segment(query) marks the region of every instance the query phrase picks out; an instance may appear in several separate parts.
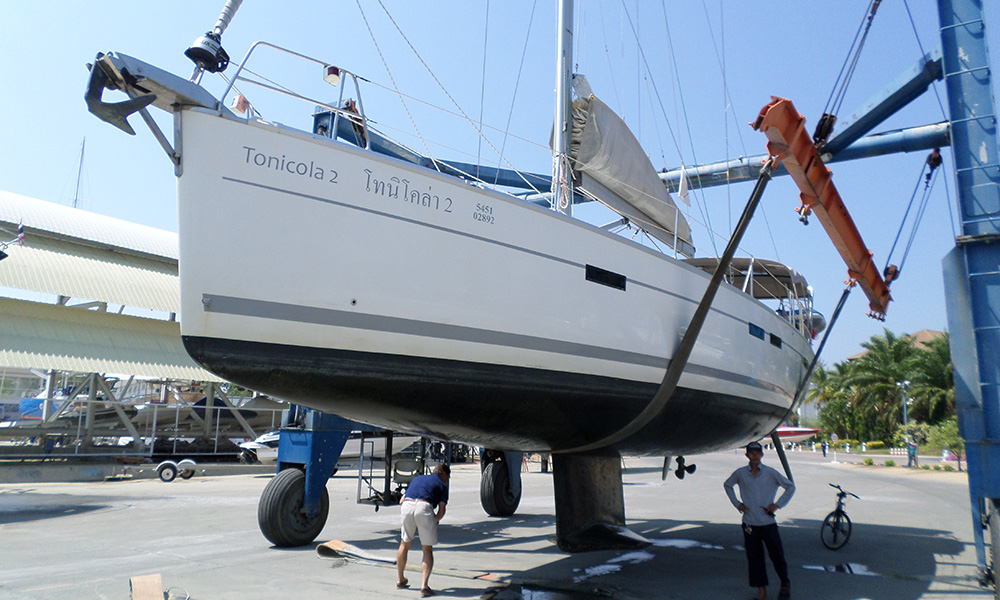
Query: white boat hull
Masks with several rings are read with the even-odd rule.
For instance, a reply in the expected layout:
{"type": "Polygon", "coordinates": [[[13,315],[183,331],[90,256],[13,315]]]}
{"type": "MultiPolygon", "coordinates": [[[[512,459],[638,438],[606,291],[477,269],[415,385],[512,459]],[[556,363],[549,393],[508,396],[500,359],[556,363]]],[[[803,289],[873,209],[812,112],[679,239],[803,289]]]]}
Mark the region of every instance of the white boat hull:
{"type": "MultiPolygon", "coordinates": [[[[505,449],[566,451],[607,437],[633,419],[649,402],[709,280],[708,274],[592,226],[408,163],[279,126],[234,120],[196,108],[179,112],[183,169],[178,186],[180,218],[181,331],[188,351],[199,363],[229,380],[278,397],[382,427],[505,449]]],[[[784,418],[812,354],[808,341],[769,308],[729,285],[722,285],[675,395],[647,427],[612,447],[622,452],[681,453],[712,450],[759,438],[784,418]]]]}

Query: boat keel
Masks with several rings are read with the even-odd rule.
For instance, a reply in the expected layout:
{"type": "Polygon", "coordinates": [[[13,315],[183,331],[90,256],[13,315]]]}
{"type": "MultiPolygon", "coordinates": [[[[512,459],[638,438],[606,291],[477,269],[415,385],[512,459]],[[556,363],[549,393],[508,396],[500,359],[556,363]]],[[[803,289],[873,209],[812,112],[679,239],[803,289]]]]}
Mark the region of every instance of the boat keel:
{"type": "Polygon", "coordinates": [[[556,510],[556,535],[558,548],[566,552],[579,552],[618,549],[637,549],[650,545],[650,541],[628,529],[625,525],[625,518],[620,455],[611,451],[574,454],[553,454],[553,475],[556,510]]]}

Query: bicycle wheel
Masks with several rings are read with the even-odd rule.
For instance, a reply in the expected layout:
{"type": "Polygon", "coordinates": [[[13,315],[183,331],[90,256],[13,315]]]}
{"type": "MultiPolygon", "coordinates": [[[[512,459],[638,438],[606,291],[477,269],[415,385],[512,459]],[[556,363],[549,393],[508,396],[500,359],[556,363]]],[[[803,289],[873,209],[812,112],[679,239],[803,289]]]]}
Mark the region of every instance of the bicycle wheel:
{"type": "Polygon", "coordinates": [[[825,519],[821,528],[821,538],[823,545],[832,550],[836,550],[844,546],[850,538],[852,526],[850,519],[845,512],[833,511],[825,519]]]}

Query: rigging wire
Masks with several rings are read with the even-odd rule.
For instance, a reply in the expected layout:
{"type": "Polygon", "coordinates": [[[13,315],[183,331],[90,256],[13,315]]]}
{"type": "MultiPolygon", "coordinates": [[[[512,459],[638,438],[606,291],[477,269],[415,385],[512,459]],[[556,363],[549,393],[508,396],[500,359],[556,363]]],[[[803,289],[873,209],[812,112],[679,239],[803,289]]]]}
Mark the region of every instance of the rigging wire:
{"type": "MultiPolygon", "coordinates": [[[[720,18],[721,62],[722,78],[723,82],[722,87],[722,101],[724,116],[728,111],[728,105],[727,101],[728,91],[728,80],[726,74],[725,49],[724,9],[720,1],[720,8],[719,12],[720,18]]],[[[727,214],[729,218],[728,229],[731,231],[733,227],[732,222],[732,198],[731,189],[729,185],[726,186],[727,202],[727,214]]],[[[730,157],[729,150],[729,137],[728,120],[723,116],[724,130],[724,140],[725,154],[727,161],[730,157]]],[[[727,184],[729,180],[729,172],[727,168],[727,184]]]]}
{"type": "MultiPolygon", "coordinates": [[[[573,40],[576,44],[576,48],[573,52],[574,61],[578,60],[581,50],[580,51],[581,44],[582,18],[583,6],[580,6],[580,10],[573,10],[575,22],[573,40]]],[[[573,73],[578,72],[578,63],[574,62],[572,70],[573,73]]]]}
{"type": "MultiPolygon", "coordinates": [[[[953,237],[957,237],[958,233],[955,222],[955,216],[953,210],[954,203],[951,200],[951,195],[947,177],[942,178],[945,186],[946,204],[951,225],[953,237]]],[[[927,54],[921,41],[912,13],[910,9],[908,0],[903,0],[903,4],[907,13],[917,44],[922,56],[926,56],[927,54]]],[[[945,109],[938,87],[936,80],[931,86],[941,113],[943,120],[948,121],[949,117],[945,109]]]]}
{"type": "Polygon", "coordinates": [[[832,131],[843,101],[859,60],[863,48],[881,0],[870,0],[868,10],[854,37],[846,59],[837,77],[820,119],[817,124],[813,138],[817,145],[824,144],[832,131]]]}
{"type": "MultiPolygon", "coordinates": [[[[489,12],[490,2],[487,0],[485,7],[485,19],[483,39],[483,60],[481,78],[481,87],[480,104],[479,123],[483,123],[483,115],[485,96],[485,81],[487,62],[488,32],[489,30],[489,12]]],[[[481,165],[482,135],[478,140],[478,144],[476,166],[481,165]]]]}
{"type": "MultiPolygon", "coordinates": [[[[922,56],[927,56],[917,30],[916,25],[907,0],[902,0],[909,19],[917,44],[922,56]]],[[[931,85],[933,90],[943,118],[947,121],[948,117],[946,113],[943,102],[938,91],[937,85],[931,85]]],[[[936,82],[931,83],[936,84],[936,82]]]]}
{"type": "MultiPolygon", "coordinates": [[[[513,113],[526,56],[530,35],[532,25],[538,0],[534,0],[529,18],[526,34],[514,87],[507,119],[504,129],[499,158],[497,164],[498,169],[503,159],[503,155],[509,134],[510,125],[513,113]]],[[[495,178],[494,183],[497,183],[495,178]]]]}
{"type": "Polygon", "coordinates": [[[951,226],[953,239],[958,237],[958,230],[956,226],[955,219],[952,207],[958,204],[952,202],[950,188],[948,183],[949,179],[948,177],[944,177],[943,179],[945,187],[946,203],[951,226]]]}
{"type": "Polygon", "coordinates": [[[923,217],[932,191],[938,175],[940,171],[937,167],[941,164],[941,156],[937,148],[928,157],[923,165],[908,203],[895,238],[886,259],[886,265],[883,270],[887,285],[898,277],[903,268],[923,217]],[[894,267],[890,262],[895,251],[917,197],[918,192],[921,188],[921,181],[923,181],[923,187],[921,196],[914,214],[914,219],[904,251],[898,267],[894,267]]]}
{"type": "MultiPolygon", "coordinates": [[[[378,54],[388,74],[393,87],[398,96],[411,123],[419,138],[423,144],[427,155],[430,159],[436,170],[440,171],[436,160],[431,154],[426,142],[421,134],[417,125],[402,95],[399,90],[388,64],[380,48],[362,7],[360,0],[356,0],[357,5],[378,54]]],[[[384,4],[383,9],[385,10],[384,4]]]]}
{"type": "MultiPolygon", "coordinates": [[[[479,135],[490,147],[497,155],[501,155],[495,145],[482,133],[482,124],[474,121],[463,111],[461,107],[443,85],[421,56],[384,5],[383,0],[378,0],[379,4],[397,31],[425,69],[441,90],[448,98],[460,113],[463,118],[476,130],[479,135]]],[[[520,171],[514,170],[525,182],[530,184],[520,171]]],[[[428,157],[435,163],[437,169],[437,161],[432,157],[428,157]]],[[[360,0],[356,0],[358,2],[360,10],[360,0]]]]}
{"type": "MultiPolygon", "coordinates": [[[[679,156],[681,153],[680,146],[666,113],[662,98],[656,85],[654,77],[650,82],[666,122],[667,127],[679,156]]],[[[627,8],[622,0],[622,6],[637,45],[640,61],[648,73],[650,68],[633,22],[627,8]]],[[[667,40],[676,73],[676,60],[672,45],[668,22],[664,21],[667,32],[667,40]]],[[[702,205],[705,201],[703,192],[698,207],[702,215],[709,224],[709,230],[711,230],[711,222],[710,217],[702,205]]],[[[691,145],[693,160],[698,162],[689,125],[687,129],[689,141],[691,145]]],[[[710,235],[709,238],[712,244],[714,252],[718,255],[718,249],[714,237],[710,235]]],[[[680,95],[682,110],[687,122],[687,113],[682,94],[680,95]]]]}
{"type": "MultiPolygon", "coordinates": [[[[606,28],[602,26],[601,30],[604,43],[603,46],[608,65],[608,70],[612,84],[616,97],[617,105],[619,108],[619,113],[623,113],[623,104],[619,89],[615,77],[615,72],[617,71],[611,63],[611,59],[607,41],[606,28]]],[[[600,21],[602,24],[606,22],[603,11],[603,3],[599,2],[597,4],[600,11],[600,21]]]]}
{"type": "Polygon", "coordinates": [[[933,170],[933,176],[926,187],[915,217],[914,225],[912,229],[900,263],[899,268],[901,270],[905,264],[907,258],[913,243],[920,224],[927,208],[930,193],[933,189],[939,171],[933,170]]]}

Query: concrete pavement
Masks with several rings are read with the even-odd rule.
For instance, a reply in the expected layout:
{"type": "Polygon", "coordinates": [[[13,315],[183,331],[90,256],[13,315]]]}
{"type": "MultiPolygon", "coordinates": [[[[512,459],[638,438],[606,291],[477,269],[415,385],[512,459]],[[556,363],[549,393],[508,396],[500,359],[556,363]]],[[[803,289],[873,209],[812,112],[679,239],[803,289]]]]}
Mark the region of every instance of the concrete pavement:
{"type": "MultiPolygon", "coordinates": [[[[319,558],[314,545],[295,549],[275,549],[260,535],[256,520],[257,499],[269,479],[267,475],[236,475],[224,477],[199,477],[167,484],[154,480],[90,483],[0,484],[0,599],[128,598],[128,577],[159,572],[175,598],[213,599],[274,598],[420,598],[415,589],[395,590],[393,565],[370,561],[319,558]]],[[[516,516],[505,519],[487,517],[479,504],[479,465],[455,465],[448,512],[442,526],[431,585],[445,598],[546,599],[599,598],[749,599],[739,517],[724,495],[721,484],[732,470],[746,463],[740,451],[690,457],[699,470],[683,480],[660,480],[662,458],[625,458],[625,498],[629,526],[654,542],[648,549],[631,552],[610,551],[568,555],[555,548],[551,474],[539,472],[537,463],[523,477],[523,497],[516,516]]],[[[833,463],[817,453],[797,452],[789,455],[798,489],[789,506],[778,514],[791,573],[794,598],[823,600],[870,599],[900,600],[990,597],[975,582],[976,569],[965,474],[833,463]],[[855,526],[850,543],[839,551],[828,551],[819,541],[820,524],[836,500],[829,483],[838,483],[862,497],[846,506],[855,526]]],[[[398,544],[398,508],[373,509],[356,503],[357,479],[341,472],[329,482],[331,515],[317,542],[338,538],[377,556],[392,557],[398,544]]],[[[411,552],[412,579],[419,577],[419,553],[411,552]]],[[[764,463],[781,468],[773,452],[767,452],[764,463]]]]}

